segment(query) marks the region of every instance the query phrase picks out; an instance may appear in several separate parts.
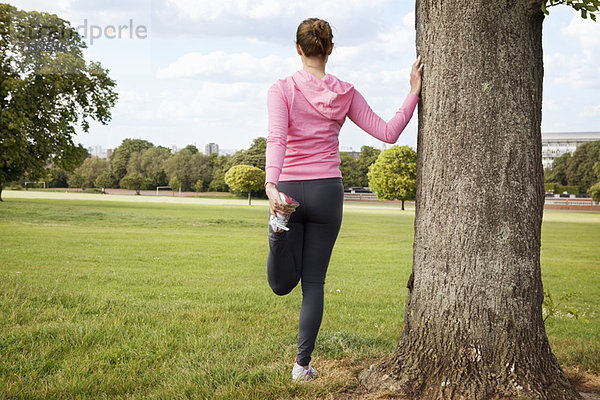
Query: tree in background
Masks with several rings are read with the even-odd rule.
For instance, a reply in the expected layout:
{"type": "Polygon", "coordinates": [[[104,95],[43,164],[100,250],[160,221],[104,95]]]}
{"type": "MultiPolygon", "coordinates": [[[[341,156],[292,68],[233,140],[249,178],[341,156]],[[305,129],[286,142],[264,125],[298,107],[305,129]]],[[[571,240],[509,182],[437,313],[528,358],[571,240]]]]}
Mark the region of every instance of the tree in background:
{"type": "Polygon", "coordinates": [[[228,169],[233,165],[232,161],[233,157],[226,155],[218,156],[215,154],[211,154],[212,161],[211,163],[213,166],[212,180],[209,184],[209,190],[214,191],[225,192],[229,191],[229,188],[225,182],[225,175],[228,169]]]}
{"type": "Polygon", "coordinates": [[[102,193],[105,193],[105,189],[108,188],[117,186],[117,183],[115,177],[108,171],[104,171],[97,177],[94,183],[95,187],[100,188],[102,189],[102,193]]]}
{"type": "Polygon", "coordinates": [[[81,166],[76,169],[69,180],[69,187],[81,187],[82,189],[95,187],[95,181],[101,174],[108,171],[108,162],[105,160],[98,157],[90,157],[85,159],[81,166]]]}
{"type": "Polygon", "coordinates": [[[558,157],[553,159],[552,166],[544,171],[545,178],[545,182],[550,183],[555,183],[561,185],[568,185],[567,176],[567,171],[569,163],[571,159],[571,153],[565,153],[558,157]]]}
{"type": "Polygon", "coordinates": [[[146,186],[142,189],[152,189],[158,186],[162,186],[167,185],[168,180],[164,165],[171,155],[170,150],[162,146],[156,146],[144,150],[132,152],[130,155],[127,165],[127,174],[136,173],[140,174],[146,178],[146,186]]]}
{"type": "Polygon", "coordinates": [[[251,146],[246,150],[241,150],[237,152],[234,156],[232,161],[232,165],[250,165],[261,169],[264,171],[266,160],[266,137],[256,137],[253,141],[251,146]]]}
{"type": "Polygon", "coordinates": [[[175,175],[174,177],[170,179],[169,184],[170,187],[173,192],[179,191],[181,188],[181,184],[177,177],[175,175]]]}
{"type": "Polygon", "coordinates": [[[593,165],[600,159],[600,141],[595,141],[582,144],[575,150],[567,165],[566,176],[568,185],[578,185],[580,188],[580,193],[585,193],[598,179],[593,165]]]}
{"type": "Polygon", "coordinates": [[[73,143],[76,127],[88,132],[90,119],[107,125],[111,118],[110,110],[116,101],[115,83],[99,63],[86,63],[82,51],[86,46],[78,33],[69,23],[53,14],[21,11],[8,4],[0,4],[0,155],[0,194],[6,183],[26,175],[29,180],[37,179],[46,174],[45,167],[49,163],[68,170],[83,160],[84,148],[73,143]]]}
{"type": "Polygon", "coordinates": [[[362,184],[361,173],[358,162],[349,154],[345,152],[339,152],[340,160],[340,164],[339,168],[342,175],[343,180],[343,184],[345,188],[354,187],[358,187],[367,186],[362,184]]]}
{"type": "Polygon", "coordinates": [[[136,191],[136,195],[140,195],[140,190],[148,187],[149,183],[149,178],[145,178],[142,174],[135,172],[129,173],[121,179],[120,183],[120,187],[136,191]]]}
{"type": "Polygon", "coordinates": [[[262,170],[256,167],[248,165],[235,165],[228,170],[225,176],[225,181],[230,188],[232,192],[240,194],[248,192],[248,200],[250,206],[251,204],[251,191],[263,188],[265,177],[265,172],[262,170]]]}
{"type": "Polygon", "coordinates": [[[121,145],[113,150],[110,161],[110,170],[115,177],[119,182],[127,173],[127,167],[132,153],[139,152],[154,147],[152,143],[148,141],[140,139],[133,139],[127,138],[122,141],[121,145]]]}
{"type": "Polygon", "coordinates": [[[201,188],[207,189],[212,179],[212,164],[213,158],[200,152],[194,153],[188,148],[184,148],[173,155],[164,162],[164,169],[169,177],[177,177],[181,185],[182,190],[186,191],[195,190],[197,182],[200,180],[202,183],[201,188]]]}
{"type": "Polygon", "coordinates": [[[381,150],[374,148],[370,146],[365,145],[361,147],[361,151],[357,162],[360,173],[360,181],[358,186],[365,187],[369,185],[368,178],[368,172],[369,168],[376,160],[381,152],[381,150]]]}
{"type": "Polygon", "coordinates": [[[416,163],[417,155],[415,151],[407,146],[392,146],[392,147],[380,153],[375,162],[370,166],[368,174],[369,186],[379,199],[388,200],[393,200],[397,199],[402,201],[402,210],[404,210],[404,204],[405,200],[411,200],[415,198],[416,184],[416,163]]]}
{"type": "Polygon", "coordinates": [[[588,192],[592,198],[596,203],[600,203],[600,155],[598,159],[599,160],[594,163],[593,169],[596,175],[597,183],[591,186],[588,192]]]}
{"type": "Polygon", "coordinates": [[[67,171],[57,166],[53,165],[46,170],[46,177],[44,178],[48,183],[48,187],[53,188],[64,188],[68,186],[68,181],[69,175],[67,171]]]}
{"type": "MultiPolygon", "coordinates": [[[[416,0],[416,33],[417,51],[425,64],[419,110],[416,207],[412,273],[409,279],[404,323],[399,344],[394,352],[382,362],[362,372],[358,378],[369,390],[390,390],[412,399],[502,399],[527,398],[560,400],[581,398],[564,374],[550,348],[542,316],[543,294],[540,265],[541,228],[544,200],[544,184],[541,154],[542,85],[543,73],[542,31],[544,0],[516,0],[492,3],[486,0],[458,0],[443,3],[436,0],[416,0]]],[[[598,0],[565,1],[583,12],[597,11],[598,0]]],[[[566,2],[550,0],[551,5],[566,2]]]]}

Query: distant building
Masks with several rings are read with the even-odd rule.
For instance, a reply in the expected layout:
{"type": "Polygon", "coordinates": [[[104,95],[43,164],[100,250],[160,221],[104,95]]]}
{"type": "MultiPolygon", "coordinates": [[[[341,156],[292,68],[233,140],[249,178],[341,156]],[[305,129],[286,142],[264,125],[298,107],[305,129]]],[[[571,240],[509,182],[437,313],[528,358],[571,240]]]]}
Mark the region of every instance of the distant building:
{"type": "Polygon", "coordinates": [[[351,156],[352,158],[357,159],[358,159],[361,153],[357,151],[352,150],[348,151],[340,150],[340,153],[345,153],[351,156]]]}
{"type": "Polygon", "coordinates": [[[171,149],[172,153],[176,153],[178,151],[178,147],[176,145],[172,145],[171,149]]]}
{"type": "Polygon", "coordinates": [[[573,153],[577,147],[586,142],[600,141],[600,132],[561,132],[557,133],[542,133],[542,162],[544,168],[551,167],[554,159],[566,153],[573,153]]]}
{"type": "Polygon", "coordinates": [[[356,159],[360,156],[360,152],[359,151],[355,151],[352,147],[342,146],[341,146],[339,150],[340,153],[345,153],[356,159]]]}
{"type": "Polygon", "coordinates": [[[214,143],[209,143],[205,145],[205,149],[204,154],[207,155],[215,154],[219,155],[219,148],[218,144],[214,143]]]}

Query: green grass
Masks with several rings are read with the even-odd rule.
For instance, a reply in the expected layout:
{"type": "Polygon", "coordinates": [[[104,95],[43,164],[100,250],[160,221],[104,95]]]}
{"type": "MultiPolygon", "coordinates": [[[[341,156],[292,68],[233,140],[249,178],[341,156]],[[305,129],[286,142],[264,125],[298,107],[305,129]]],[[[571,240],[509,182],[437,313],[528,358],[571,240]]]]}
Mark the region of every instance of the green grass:
{"type": "MultiPolygon", "coordinates": [[[[359,366],[393,351],[400,333],[412,256],[413,212],[381,207],[355,208],[348,206],[327,275],[325,315],[314,355],[314,364],[327,376],[310,385],[292,385],[289,375],[296,348],[300,289],[283,298],[272,294],[265,279],[267,207],[253,206],[8,198],[0,207],[0,399],[72,398],[161,399],[165,398],[234,399],[319,398],[348,386],[349,378],[338,371],[359,366]]],[[[552,212],[545,215],[542,243],[542,268],[545,289],[551,291],[561,313],[547,321],[547,330],[555,353],[562,364],[600,373],[600,252],[598,246],[600,214],[552,212]],[[569,307],[584,317],[569,318],[569,307]]]]}

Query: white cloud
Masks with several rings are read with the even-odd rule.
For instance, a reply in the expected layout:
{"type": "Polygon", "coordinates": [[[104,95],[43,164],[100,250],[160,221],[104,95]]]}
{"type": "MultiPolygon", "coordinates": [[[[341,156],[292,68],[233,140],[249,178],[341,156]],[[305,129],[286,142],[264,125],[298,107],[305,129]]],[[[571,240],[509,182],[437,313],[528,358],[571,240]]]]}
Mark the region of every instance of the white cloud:
{"type": "Polygon", "coordinates": [[[212,79],[222,81],[256,81],[271,80],[275,77],[288,75],[297,69],[299,63],[297,58],[285,58],[275,55],[263,57],[257,57],[248,53],[235,53],[231,54],[221,51],[217,51],[206,54],[195,52],[186,54],[180,57],[172,64],[164,68],[159,68],[155,74],[159,79],[178,78],[212,79]]]}
{"type": "Polygon", "coordinates": [[[596,105],[591,105],[585,106],[583,110],[578,114],[578,117],[584,117],[582,118],[591,117],[600,117],[600,104],[596,105]]]}
{"type": "Polygon", "coordinates": [[[582,48],[586,50],[592,50],[600,47],[600,24],[594,22],[589,19],[584,20],[579,14],[575,14],[567,27],[562,29],[562,32],[567,35],[576,38],[580,43],[582,48]]]}

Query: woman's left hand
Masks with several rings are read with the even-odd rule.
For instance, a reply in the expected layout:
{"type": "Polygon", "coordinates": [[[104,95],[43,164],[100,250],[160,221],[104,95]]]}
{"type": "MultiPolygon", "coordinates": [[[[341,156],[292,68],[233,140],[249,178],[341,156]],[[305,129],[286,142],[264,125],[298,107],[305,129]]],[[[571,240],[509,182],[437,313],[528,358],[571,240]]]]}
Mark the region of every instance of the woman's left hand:
{"type": "Polygon", "coordinates": [[[424,65],[421,62],[421,56],[420,55],[412,65],[410,81],[411,88],[410,92],[418,97],[420,95],[421,87],[421,72],[424,65]]]}

